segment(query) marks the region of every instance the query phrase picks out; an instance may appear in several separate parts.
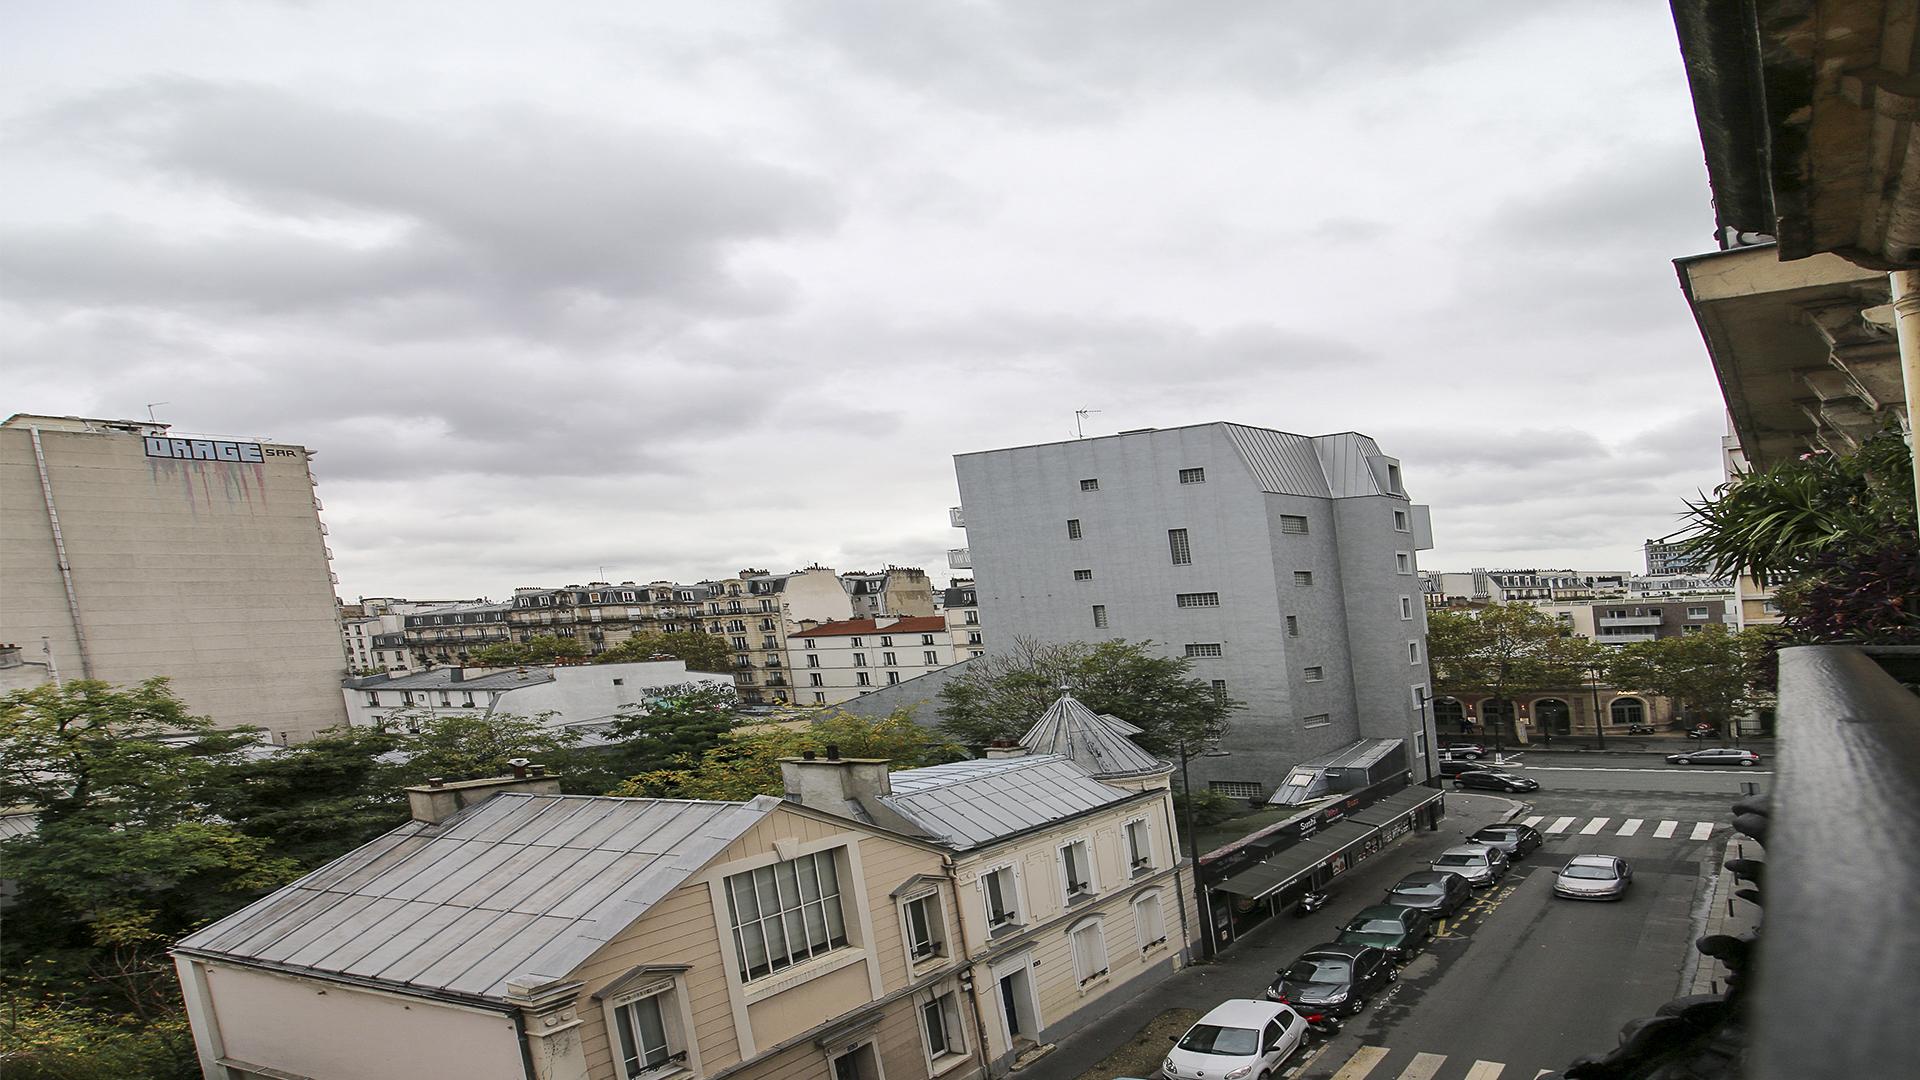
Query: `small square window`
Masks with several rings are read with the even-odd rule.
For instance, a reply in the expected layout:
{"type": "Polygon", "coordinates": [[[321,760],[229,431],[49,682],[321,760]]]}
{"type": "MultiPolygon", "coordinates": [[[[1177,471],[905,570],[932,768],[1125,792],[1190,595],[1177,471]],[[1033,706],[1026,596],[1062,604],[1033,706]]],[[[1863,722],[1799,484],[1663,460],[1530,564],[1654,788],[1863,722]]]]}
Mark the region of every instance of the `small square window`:
{"type": "Polygon", "coordinates": [[[1074,569],[1073,574],[1074,580],[1079,581],[1090,581],[1093,577],[1093,573],[1091,569],[1074,569]]]}
{"type": "Polygon", "coordinates": [[[1289,515],[1281,515],[1279,519],[1281,533],[1286,534],[1300,535],[1309,533],[1308,519],[1303,516],[1289,515]]]}
{"type": "Polygon", "coordinates": [[[1324,670],[1322,666],[1308,666],[1303,669],[1303,675],[1304,681],[1313,682],[1322,681],[1324,678],[1324,670]]]}
{"type": "Polygon", "coordinates": [[[1329,726],[1331,722],[1330,714],[1314,714],[1302,717],[1302,725],[1306,728],[1316,728],[1329,726]]]}
{"type": "Polygon", "coordinates": [[[1181,484],[1198,484],[1207,482],[1204,468],[1184,468],[1179,471],[1178,477],[1181,484]]]}
{"type": "Polygon", "coordinates": [[[1394,510],[1393,514],[1394,530],[1401,532],[1406,532],[1410,531],[1409,519],[1407,512],[1400,510],[1394,510]]]}
{"type": "Polygon", "coordinates": [[[1397,552],[1395,557],[1396,571],[1400,574],[1411,574],[1413,570],[1412,555],[1407,552],[1397,552]]]}
{"type": "Polygon", "coordinates": [[[1211,686],[1216,702],[1224,704],[1228,701],[1228,693],[1226,681],[1221,679],[1211,680],[1211,686]]]}
{"type": "Polygon", "coordinates": [[[1295,571],[1293,574],[1294,583],[1295,587],[1311,587],[1313,584],[1313,574],[1309,571],[1295,571]]]}
{"type": "Polygon", "coordinates": [[[1184,656],[1191,658],[1218,657],[1223,656],[1223,646],[1218,643],[1191,643],[1184,646],[1184,656]]]}
{"type": "Polygon", "coordinates": [[[624,685],[624,678],[614,678],[611,683],[616,686],[620,686],[624,685]]]}
{"type": "Polygon", "coordinates": [[[1083,535],[1080,519],[1068,519],[1067,524],[1068,539],[1073,540],[1077,540],[1082,539],[1083,535]]]}
{"type": "Polygon", "coordinates": [[[1099,482],[1097,478],[1088,478],[1080,480],[1080,489],[1083,491],[1095,491],[1099,490],[1099,482]]]}

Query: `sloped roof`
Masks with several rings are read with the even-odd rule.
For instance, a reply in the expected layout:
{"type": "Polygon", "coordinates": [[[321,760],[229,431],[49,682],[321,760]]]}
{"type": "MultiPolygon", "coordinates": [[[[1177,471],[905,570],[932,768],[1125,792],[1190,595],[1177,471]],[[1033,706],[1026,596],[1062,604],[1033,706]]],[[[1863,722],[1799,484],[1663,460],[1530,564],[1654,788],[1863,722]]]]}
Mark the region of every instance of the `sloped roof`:
{"type": "Polygon", "coordinates": [[[937,616],[911,617],[900,618],[883,626],[877,625],[874,618],[857,619],[828,622],[788,635],[792,637],[823,637],[899,633],[903,634],[945,632],[946,624],[943,618],[937,616]]]}
{"type": "Polygon", "coordinates": [[[387,984],[400,989],[504,1001],[509,980],[521,977],[543,982],[566,975],[782,802],[767,795],[742,803],[503,793],[433,826],[412,821],[178,943],[184,951],[387,984]]]}
{"type": "Polygon", "coordinates": [[[507,690],[553,682],[555,677],[550,667],[531,665],[523,669],[515,668],[468,675],[463,669],[441,668],[401,675],[384,674],[357,680],[349,678],[345,683],[349,688],[367,690],[412,690],[435,689],[462,690],[507,690]],[[461,670],[463,677],[457,680],[452,677],[455,670],[461,670]]]}
{"type": "Polygon", "coordinates": [[[1353,432],[1310,437],[1263,428],[1228,423],[1219,425],[1264,492],[1327,498],[1341,498],[1387,494],[1380,476],[1372,469],[1372,460],[1380,456],[1380,450],[1372,438],[1353,432]]]}
{"type": "Polygon", "coordinates": [[[1112,718],[1093,712],[1068,694],[1062,694],[1019,742],[1032,753],[1064,756],[1094,777],[1133,776],[1162,770],[1166,765],[1130,740],[1117,726],[1112,718]]]}
{"type": "Polygon", "coordinates": [[[892,792],[879,800],[925,833],[960,849],[980,847],[1011,836],[1069,819],[1133,797],[1133,793],[1102,783],[1061,755],[1027,756],[964,761],[890,773],[892,792]]]}

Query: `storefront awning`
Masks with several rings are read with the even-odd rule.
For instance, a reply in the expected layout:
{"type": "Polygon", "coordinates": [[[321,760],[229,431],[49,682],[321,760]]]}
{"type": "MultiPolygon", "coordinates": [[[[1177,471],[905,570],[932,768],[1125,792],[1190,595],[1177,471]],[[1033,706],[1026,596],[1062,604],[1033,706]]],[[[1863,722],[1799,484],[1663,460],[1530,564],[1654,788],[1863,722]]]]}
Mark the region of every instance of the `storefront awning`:
{"type": "Polygon", "coordinates": [[[1381,799],[1366,807],[1352,813],[1348,820],[1375,827],[1382,827],[1393,823],[1408,814],[1444,797],[1443,790],[1421,786],[1413,786],[1381,799]]]}
{"type": "Polygon", "coordinates": [[[1276,853],[1267,860],[1246,868],[1211,886],[1215,890],[1255,900],[1262,899],[1291,884],[1333,856],[1364,840],[1377,831],[1377,827],[1354,820],[1345,820],[1326,827],[1308,839],[1276,853]]]}

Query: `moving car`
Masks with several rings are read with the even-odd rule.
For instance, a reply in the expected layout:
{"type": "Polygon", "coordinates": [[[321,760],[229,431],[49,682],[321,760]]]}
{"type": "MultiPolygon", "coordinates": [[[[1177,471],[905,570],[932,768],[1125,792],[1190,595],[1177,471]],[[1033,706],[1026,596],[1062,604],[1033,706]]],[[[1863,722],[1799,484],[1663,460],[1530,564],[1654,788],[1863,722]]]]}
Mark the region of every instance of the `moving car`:
{"type": "Polygon", "coordinates": [[[1469,772],[1481,770],[1485,768],[1476,761],[1464,759],[1448,759],[1444,758],[1438,762],[1438,772],[1441,777],[1450,777],[1469,772]]]}
{"type": "Polygon", "coordinates": [[[1553,889],[1556,895],[1582,899],[1616,899],[1624,896],[1631,882],[1632,871],[1627,861],[1616,856],[1600,854],[1574,856],[1556,876],[1553,889]]]}
{"type": "Polygon", "coordinates": [[[1483,844],[1474,843],[1446,849],[1430,862],[1430,870],[1452,872],[1463,877],[1473,886],[1478,887],[1496,885],[1507,872],[1508,860],[1500,848],[1483,844]]]}
{"type": "Polygon", "coordinates": [[[1451,744],[1440,748],[1440,753],[1443,758],[1478,759],[1484,757],[1487,753],[1487,748],[1478,744],[1451,744]]]}
{"type": "Polygon", "coordinates": [[[1403,961],[1415,955],[1433,935],[1431,914],[1421,909],[1392,904],[1383,904],[1366,908],[1355,914],[1342,929],[1337,938],[1338,943],[1370,946],[1381,949],[1395,960],[1403,961]]]}
{"type": "Polygon", "coordinates": [[[1514,792],[1529,792],[1538,790],[1540,786],[1538,781],[1504,772],[1488,770],[1478,770],[1460,774],[1453,778],[1455,787],[1462,789],[1470,788],[1514,792]]]}
{"type": "Polygon", "coordinates": [[[1537,830],[1527,825],[1516,823],[1489,825],[1468,836],[1469,841],[1499,848],[1510,861],[1518,860],[1540,847],[1544,841],[1543,835],[1537,830]]]}
{"type": "Polygon", "coordinates": [[[1180,1038],[1163,1062],[1162,1073],[1169,1080],[1220,1080],[1224,1077],[1242,1077],[1258,1080],[1278,1071],[1304,1040],[1308,1024],[1294,1010],[1283,1004],[1246,999],[1230,999],[1210,1010],[1180,1038]]]}
{"type": "Polygon", "coordinates": [[[1289,1005],[1302,1014],[1321,1012],[1336,1015],[1355,1015],[1362,1011],[1370,997],[1396,980],[1398,976],[1389,956],[1383,949],[1363,944],[1329,943],[1313,947],[1279,973],[1266,992],[1269,999],[1289,1005]]]}
{"type": "Polygon", "coordinates": [[[1666,756],[1667,763],[1684,765],[1703,764],[1753,766],[1760,762],[1761,756],[1756,752],[1740,749],[1720,747],[1704,749],[1666,756]]]}
{"type": "Polygon", "coordinates": [[[1472,887],[1459,873],[1427,871],[1409,874],[1390,889],[1385,898],[1385,904],[1415,908],[1425,912],[1435,919],[1451,915],[1472,898],[1472,887]]]}

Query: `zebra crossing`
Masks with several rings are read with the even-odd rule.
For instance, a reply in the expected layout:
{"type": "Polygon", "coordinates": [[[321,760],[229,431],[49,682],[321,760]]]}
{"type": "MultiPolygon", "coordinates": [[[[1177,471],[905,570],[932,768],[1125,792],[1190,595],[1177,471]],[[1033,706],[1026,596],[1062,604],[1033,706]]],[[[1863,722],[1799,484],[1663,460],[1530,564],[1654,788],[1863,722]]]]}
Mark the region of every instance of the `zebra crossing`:
{"type": "Polygon", "coordinates": [[[1395,1072],[1392,1067],[1383,1070],[1379,1067],[1395,1053],[1390,1047],[1366,1045],[1359,1048],[1329,1075],[1322,1070],[1332,1063],[1315,1062],[1311,1076],[1328,1080],[1472,1080],[1534,1080],[1554,1070],[1532,1066],[1515,1067],[1507,1063],[1482,1059],[1460,1060],[1449,1066],[1449,1055],[1418,1051],[1395,1072]]]}
{"type": "MultiPolygon", "coordinates": [[[[1547,836],[1579,835],[1584,836],[1608,835],[1618,837],[1631,837],[1639,834],[1647,819],[1627,818],[1616,828],[1612,827],[1615,819],[1608,817],[1593,817],[1575,829],[1575,825],[1580,819],[1574,816],[1558,816],[1549,821],[1548,815],[1533,815],[1520,819],[1520,823],[1538,829],[1547,836]]],[[[1654,839],[1673,839],[1683,826],[1681,820],[1659,820],[1650,834],[1654,839]]],[[[1693,823],[1685,838],[1690,841],[1709,840],[1720,825],[1713,822],[1701,821],[1693,823]]]]}

